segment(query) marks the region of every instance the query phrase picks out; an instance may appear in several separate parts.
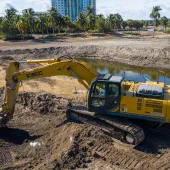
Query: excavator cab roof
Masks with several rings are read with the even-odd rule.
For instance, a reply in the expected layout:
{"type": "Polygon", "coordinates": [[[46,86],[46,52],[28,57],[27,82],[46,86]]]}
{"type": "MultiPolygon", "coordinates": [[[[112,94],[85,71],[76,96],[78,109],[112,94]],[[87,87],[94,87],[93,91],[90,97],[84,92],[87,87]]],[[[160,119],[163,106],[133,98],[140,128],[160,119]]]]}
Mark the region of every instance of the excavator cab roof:
{"type": "Polygon", "coordinates": [[[96,80],[99,81],[107,81],[111,82],[120,83],[123,81],[123,77],[117,76],[113,76],[110,74],[100,74],[97,78],[96,80]]]}

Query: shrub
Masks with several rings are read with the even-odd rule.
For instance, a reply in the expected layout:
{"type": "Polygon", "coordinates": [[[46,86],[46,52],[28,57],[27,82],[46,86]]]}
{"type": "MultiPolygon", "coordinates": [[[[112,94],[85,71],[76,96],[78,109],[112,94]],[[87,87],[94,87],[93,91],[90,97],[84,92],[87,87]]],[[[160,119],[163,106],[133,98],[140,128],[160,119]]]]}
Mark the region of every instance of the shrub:
{"type": "Polygon", "coordinates": [[[163,32],[169,34],[170,34],[170,30],[166,30],[166,31],[163,32]]]}

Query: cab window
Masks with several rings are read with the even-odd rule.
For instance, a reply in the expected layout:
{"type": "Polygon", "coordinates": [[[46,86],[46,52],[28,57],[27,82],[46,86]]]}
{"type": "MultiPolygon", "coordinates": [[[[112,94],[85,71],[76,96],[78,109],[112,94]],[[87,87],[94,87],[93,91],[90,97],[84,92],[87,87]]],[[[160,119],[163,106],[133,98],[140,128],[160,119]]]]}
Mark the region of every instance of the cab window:
{"type": "Polygon", "coordinates": [[[118,97],[119,95],[119,87],[117,85],[113,84],[109,84],[109,88],[108,95],[111,96],[118,97]]]}
{"type": "Polygon", "coordinates": [[[92,96],[106,96],[106,86],[104,82],[100,82],[96,83],[93,87],[92,94],[92,96]]]}

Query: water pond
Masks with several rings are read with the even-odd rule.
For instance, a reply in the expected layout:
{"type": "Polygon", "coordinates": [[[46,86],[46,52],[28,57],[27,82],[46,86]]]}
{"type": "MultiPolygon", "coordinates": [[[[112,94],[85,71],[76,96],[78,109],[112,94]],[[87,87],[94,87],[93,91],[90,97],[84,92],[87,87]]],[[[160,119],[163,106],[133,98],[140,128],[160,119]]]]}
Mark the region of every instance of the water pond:
{"type": "Polygon", "coordinates": [[[117,76],[121,76],[125,77],[125,80],[129,80],[137,82],[144,82],[147,80],[154,81],[165,82],[166,85],[170,85],[170,70],[167,69],[151,68],[140,67],[132,66],[127,65],[113,62],[101,60],[83,60],[93,67],[100,73],[102,74],[106,74],[108,73],[117,76]]]}

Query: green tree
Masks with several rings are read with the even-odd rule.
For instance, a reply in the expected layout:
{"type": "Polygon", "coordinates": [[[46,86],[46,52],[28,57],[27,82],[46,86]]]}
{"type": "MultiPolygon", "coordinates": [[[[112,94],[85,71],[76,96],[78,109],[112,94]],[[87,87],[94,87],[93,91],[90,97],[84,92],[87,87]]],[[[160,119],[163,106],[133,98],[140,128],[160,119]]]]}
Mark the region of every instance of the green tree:
{"type": "Polygon", "coordinates": [[[80,13],[78,17],[77,22],[78,25],[81,30],[85,31],[87,26],[87,21],[86,16],[82,13],[80,13]]]}
{"type": "Polygon", "coordinates": [[[113,14],[110,14],[107,18],[110,28],[113,29],[115,28],[115,19],[113,14]]]}
{"type": "Polygon", "coordinates": [[[38,31],[40,31],[42,34],[43,36],[44,34],[45,29],[46,31],[46,16],[43,14],[39,14],[37,20],[37,25],[36,23],[38,31]]]}
{"type": "Polygon", "coordinates": [[[49,13],[49,26],[53,31],[53,35],[55,32],[55,30],[57,26],[58,14],[58,12],[56,8],[52,6],[50,10],[48,11],[49,13]]]}
{"type": "Polygon", "coordinates": [[[86,15],[87,16],[92,15],[94,10],[91,6],[87,6],[86,15]]]}
{"type": "Polygon", "coordinates": [[[114,14],[113,16],[115,24],[115,29],[117,29],[121,28],[121,27],[123,20],[121,15],[119,14],[114,14]]]}
{"type": "Polygon", "coordinates": [[[6,9],[5,12],[5,19],[6,19],[11,21],[16,14],[17,12],[18,11],[14,8],[9,8],[11,9],[6,9]]]}
{"type": "Polygon", "coordinates": [[[144,26],[143,21],[135,20],[133,22],[133,26],[136,30],[140,32],[140,29],[143,28],[143,24],[144,26]]]}
{"type": "Polygon", "coordinates": [[[48,35],[49,33],[49,29],[50,25],[49,18],[49,13],[47,12],[48,13],[44,13],[45,23],[46,31],[48,35]]]}
{"type": "Polygon", "coordinates": [[[164,16],[160,19],[160,23],[164,28],[166,32],[166,28],[168,27],[168,18],[164,16]]]}
{"type": "Polygon", "coordinates": [[[168,21],[168,27],[170,27],[170,18],[168,21]]]}
{"type": "Polygon", "coordinates": [[[18,34],[18,29],[17,31],[16,26],[14,22],[15,20],[15,18],[17,11],[15,8],[12,8],[5,10],[5,16],[2,18],[1,19],[0,31],[1,31],[3,35],[7,38],[9,37],[13,37],[16,36],[17,32],[18,34]]]}
{"type": "Polygon", "coordinates": [[[66,33],[70,28],[72,28],[73,23],[72,22],[69,16],[65,16],[63,17],[64,21],[64,27],[66,33]]]}
{"type": "Polygon", "coordinates": [[[23,40],[28,31],[29,27],[27,20],[26,21],[25,17],[21,16],[19,20],[16,25],[16,27],[22,35],[23,36],[23,40]]]}
{"type": "Polygon", "coordinates": [[[95,29],[96,23],[96,19],[95,15],[91,14],[87,17],[87,19],[88,29],[93,30],[95,29]]]}
{"type": "Polygon", "coordinates": [[[35,18],[34,17],[35,13],[33,9],[31,8],[27,8],[29,9],[24,9],[22,12],[23,16],[25,19],[29,27],[29,32],[31,33],[31,37],[32,37],[34,24],[35,24],[35,18]]]}
{"type": "Polygon", "coordinates": [[[147,28],[149,24],[148,25],[148,21],[145,21],[144,24],[145,28],[147,28]]]}
{"type": "Polygon", "coordinates": [[[128,20],[127,21],[128,26],[130,29],[132,33],[132,28],[134,28],[134,21],[130,19],[128,20]]]}
{"type": "Polygon", "coordinates": [[[128,25],[127,21],[122,21],[122,26],[124,30],[128,25]]]}
{"type": "Polygon", "coordinates": [[[56,29],[57,27],[59,34],[60,32],[64,27],[65,23],[64,24],[64,19],[58,12],[57,16],[56,25],[56,29]]]}
{"type": "Polygon", "coordinates": [[[156,28],[159,24],[160,12],[162,10],[160,6],[154,6],[150,15],[151,18],[154,19],[154,25],[156,28]]]}
{"type": "Polygon", "coordinates": [[[96,22],[96,26],[98,31],[101,32],[106,33],[110,31],[110,25],[108,20],[104,18],[105,17],[101,14],[97,17],[96,22]]]}

